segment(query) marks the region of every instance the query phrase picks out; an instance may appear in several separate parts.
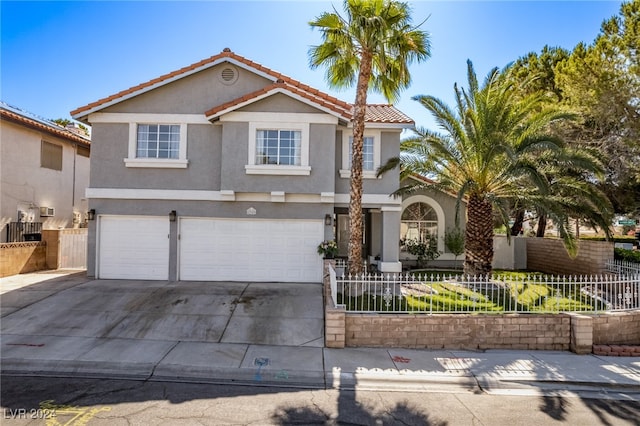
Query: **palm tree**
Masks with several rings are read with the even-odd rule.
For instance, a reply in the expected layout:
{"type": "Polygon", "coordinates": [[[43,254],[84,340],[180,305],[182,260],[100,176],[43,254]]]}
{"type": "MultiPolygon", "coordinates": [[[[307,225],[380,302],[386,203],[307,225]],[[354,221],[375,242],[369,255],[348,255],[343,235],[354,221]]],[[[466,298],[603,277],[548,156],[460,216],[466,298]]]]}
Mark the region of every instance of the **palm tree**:
{"type": "MultiPolygon", "coordinates": [[[[480,88],[472,63],[468,61],[468,89],[461,89],[454,85],[456,108],[452,109],[442,101],[432,96],[414,96],[434,117],[442,133],[421,129],[415,130],[416,136],[402,142],[402,158],[387,162],[384,171],[401,163],[404,172],[435,176],[439,188],[457,193],[459,206],[464,198],[467,203],[467,215],[464,273],[471,275],[486,275],[490,273],[493,256],[493,231],[495,218],[505,224],[509,221],[508,207],[516,202],[539,207],[553,219],[570,253],[576,252],[575,239],[568,225],[568,213],[577,211],[606,226],[609,203],[587,179],[578,179],[578,173],[598,171],[593,157],[566,150],[564,144],[550,129],[550,125],[571,118],[570,114],[559,110],[546,102],[543,93],[534,93],[523,97],[515,79],[509,79],[509,67],[502,70],[492,69],[480,88]],[[579,202],[585,194],[595,198],[587,202],[579,202]],[[571,192],[570,187],[579,192],[579,196],[568,196],[571,192]],[[551,182],[546,176],[557,176],[551,182]]],[[[399,193],[416,188],[400,188],[399,193]]]]}
{"type": "Polygon", "coordinates": [[[323,43],[309,48],[310,64],[312,70],[322,65],[327,67],[326,78],[330,87],[345,88],[356,85],[356,94],[352,120],[353,132],[349,211],[350,231],[348,254],[350,272],[357,273],[362,271],[362,177],[363,141],[368,88],[383,94],[390,103],[396,101],[401,90],[410,85],[409,65],[414,61],[423,61],[431,55],[428,34],[411,25],[411,10],[406,3],[390,0],[344,0],[345,18],[337,12],[324,13],[309,23],[313,28],[318,28],[322,34],[323,43]]]}

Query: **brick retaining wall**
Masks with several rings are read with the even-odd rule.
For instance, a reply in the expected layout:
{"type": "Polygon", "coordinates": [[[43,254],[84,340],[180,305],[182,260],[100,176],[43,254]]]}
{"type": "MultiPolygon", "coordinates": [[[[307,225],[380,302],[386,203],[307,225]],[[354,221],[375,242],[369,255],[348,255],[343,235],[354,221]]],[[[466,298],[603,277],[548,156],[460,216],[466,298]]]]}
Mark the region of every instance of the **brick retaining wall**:
{"type": "Polygon", "coordinates": [[[640,345],[640,312],[636,311],[631,311],[627,312],[622,312],[598,314],[593,316],[593,345],[618,345],[622,344],[633,345],[640,345]]]}
{"type": "Polygon", "coordinates": [[[543,350],[568,350],[570,345],[570,317],[564,314],[552,315],[511,314],[499,315],[443,314],[429,315],[393,314],[355,314],[347,313],[345,321],[345,345],[349,347],[388,347],[446,349],[508,349],[543,350]]]}
{"type": "Polygon", "coordinates": [[[550,238],[526,238],[527,269],[552,274],[567,274],[571,275],[588,274],[599,274],[606,273],[606,260],[613,258],[613,250],[614,246],[613,242],[578,240],[578,253],[575,259],[570,258],[561,240],[550,238]]]}

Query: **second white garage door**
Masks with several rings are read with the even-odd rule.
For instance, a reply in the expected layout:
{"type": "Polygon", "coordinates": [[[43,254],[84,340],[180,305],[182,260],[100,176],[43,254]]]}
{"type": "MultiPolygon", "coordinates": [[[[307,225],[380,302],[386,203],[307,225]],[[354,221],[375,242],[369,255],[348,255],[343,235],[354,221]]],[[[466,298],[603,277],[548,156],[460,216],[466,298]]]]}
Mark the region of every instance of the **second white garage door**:
{"type": "Polygon", "coordinates": [[[180,222],[179,259],[179,280],[249,281],[268,282],[274,281],[287,282],[322,282],[322,261],[316,250],[324,235],[324,226],[321,220],[254,220],[182,218],[180,222]]]}

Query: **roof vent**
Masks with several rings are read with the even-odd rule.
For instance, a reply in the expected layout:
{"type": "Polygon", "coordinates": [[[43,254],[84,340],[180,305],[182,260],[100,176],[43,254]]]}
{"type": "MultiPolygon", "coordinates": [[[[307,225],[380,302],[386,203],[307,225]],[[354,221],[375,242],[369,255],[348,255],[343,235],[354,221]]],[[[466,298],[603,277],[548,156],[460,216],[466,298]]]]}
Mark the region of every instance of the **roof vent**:
{"type": "Polygon", "coordinates": [[[223,52],[231,52],[231,49],[227,47],[226,46],[223,50],[223,52]]]}
{"type": "Polygon", "coordinates": [[[238,77],[238,73],[236,68],[231,66],[227,65],[221,71],[219,75],[220,80],[223,84],[228,85],[234,84],[238,77]]]}

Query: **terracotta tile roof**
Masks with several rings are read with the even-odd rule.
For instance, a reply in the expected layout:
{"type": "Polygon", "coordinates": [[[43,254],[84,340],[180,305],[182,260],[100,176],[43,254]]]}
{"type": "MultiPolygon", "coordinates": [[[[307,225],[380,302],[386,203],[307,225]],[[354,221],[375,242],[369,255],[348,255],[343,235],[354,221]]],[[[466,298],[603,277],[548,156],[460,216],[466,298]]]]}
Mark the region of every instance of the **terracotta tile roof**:
{"type": "MultiPolygon", "coordinates": [[[[437,190],[444,193],[449,195],[454,198],[457,198],[457,194],[455,192],[447,190],[443,190],[437,187],[439,183],[437,181],[417,173],[411,173],[408,177],[412,178],[425,184],[431,186],[435,186],[437,190]]],[[[462,202],[466,203],[468,198],[464,195],[462,202]]]]}
{"type": "Polygon", "coordinates": [[[366,122],[385,123],[396,123],[409,124],[413,125],[414,121],[409,117],[391,105],[387,104],[368,104],[366,112],[366,122]]]}
{"type": "MultiPolygon", "coordinates": [[[[343,101],[294,79],[234,53],[226,47],[221,53],[195,63],[141,84],[135,86],[71,111],[72,117],[84,116],[94,109],[98,109],[106,104],[150,88],[156,85],[175,79],[184,74],[188,74],[207,67],[216,65],[226,60],[235,61],[240,64],[271,77],[275,83],[262,89],[221,105],[215,107],[205,113],[208,117],[214,115],[218,112],[228,109],[261,96],[279,87],[301,96],[341,115],[347,119],[351,119],[352,104],[343,101]]],[[[412,120],[391,105],[370,105],[367,109],[367,122],[398,124],[415,124],[412,120]]]]}
{"type": "Polygon", "coordinates": [[[437,184],[437,181],[436,181],[425,176],[421,175],[417,173],[411,173],[410,176],[416,180],[422,181],[423,183],[430,184],[437,184]]]}
{"type": "Polygon", "coordinates": [[[49,120],[37,116],[2,102],[0,102],[0,117],[4,120],[15,122],[37,130],[44,131],[52,135],[66,139],[72,142],[81,144],[89,148],[91,142],[89,138],[75,133],[49,120]]]}

